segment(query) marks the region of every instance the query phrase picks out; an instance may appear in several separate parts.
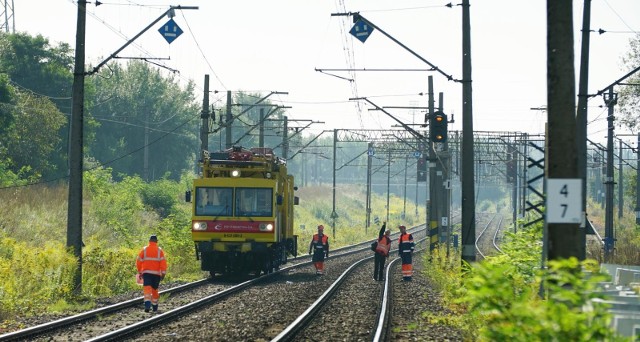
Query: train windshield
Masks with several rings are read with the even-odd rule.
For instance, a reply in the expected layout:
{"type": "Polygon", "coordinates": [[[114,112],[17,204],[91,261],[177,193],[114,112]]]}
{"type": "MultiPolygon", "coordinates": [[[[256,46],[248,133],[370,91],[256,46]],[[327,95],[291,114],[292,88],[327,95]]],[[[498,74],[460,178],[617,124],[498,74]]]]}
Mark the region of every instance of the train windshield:
{"type": "Polygon", "coordinates": [[[240,217],[269,217],[273,216],[273,188],[236,188],[236,199],[235,201],[236,205],[235,216],[240,217]]]}
{"type": "Polygon", "coordinates": [[[233,207],[233,188],[221,187],[198,187],[196,190],[196,215],[201,216],[231,216],[233,207]]]}

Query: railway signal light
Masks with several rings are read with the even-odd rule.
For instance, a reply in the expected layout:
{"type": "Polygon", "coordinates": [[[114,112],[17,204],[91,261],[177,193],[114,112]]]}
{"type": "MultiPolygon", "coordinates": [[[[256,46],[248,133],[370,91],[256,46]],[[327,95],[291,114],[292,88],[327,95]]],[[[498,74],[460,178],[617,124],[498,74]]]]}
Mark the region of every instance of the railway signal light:
{"type": "Polygon", "coordinates": [[[437,111],[431,115],[430,124],[430,136],[432,142],[444,142],[447,140],[448,128],[448,122],[447,115],[440,111],[437,111]]]}
{"type": "Polygon", "coordinates": [[[425,182],[427,177],[427,165],[426,160],[423,156],[417,160],[417,182],[425,182]]]}

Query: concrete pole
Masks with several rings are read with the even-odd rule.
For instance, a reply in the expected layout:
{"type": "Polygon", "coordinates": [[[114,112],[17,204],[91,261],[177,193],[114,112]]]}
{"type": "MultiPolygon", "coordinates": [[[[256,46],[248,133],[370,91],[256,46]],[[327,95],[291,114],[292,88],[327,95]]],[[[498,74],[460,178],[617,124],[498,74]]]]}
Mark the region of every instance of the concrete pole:
{"type": "Polygon", "coordinates": [[[203,105],[201,115],[201,121],[202,119],[200,135],[201,145],[200,157],[204,162],[205,151],[209,150],[208,144],[209,124],[209,119],[210,115],[209,108],[209,75],[205,75],[204,82],[203,105]]]}
{"type": "Polygon", "coordinates": [[[264,108],[260,108],[260,112],[259,135],[259,147],[264,147],[264,108]]]}
{"type": "Polygon", "coordinates": [[[640,134],[639,132],[637,136],[636,153],[637,162],[636,173],[636,205],[635,209],[636,219],[636,224],[640,224],[640,134]]]}
{"type": "Polygon", "coordinates": [[[337,143],[337,136],[338,130],[334,128],[333,147],[333,160],[332,175],[333,173],[332,182],[332,215],[331,213],[332,223],[333,237],[335,240],[336,232],[335,234],[336,227],[335,227],[337,215],[336,210],[336,175],[337,143]]]}
{"type": "Polygon", "coordinates": [[[586,257],[586,220],[588,220],[586,207],[587,182],[586,172],[587,168],[587,134],[588,108],[587,104],[588,98],[589,52],[590,42],[590,24],[591,0],[584,0],[583,14],[581,57],[579,80],[579,88],[577,109],[576,122],[577,125],[576,138],[578,157],[578,174],[582,181],[582,192],[583,194],[582,203],[583,220],[580,226],[580,247],[578,258],[583,261],[586,257]]]}
{"type": "MultiPolygon", "coordinates": [[[[431,124],[429,127],[429,139],[426,143],[428,151],[428,157],[426,161],[428,173],[428,197],[429,201],[428,208],[428,222],[430,241],[430,250],[432,251],[437,248],[439,237],[439,230],[437,218],[437,202],[436,175],[436,161],[437,157],[432,140],[434,133],[431,124]]],[[[434,101],[433,76],[428,76],[428,114],[430,120],[435,112],[434,105],[434,101]]]]}
{"type": "Polygon", "coordinates": [[[407,192],[407,180],[408,164],[408,160],[409,160],[408,156],[405,156],[404,182],[403,199],[403,207],[402,218],[403,220],[406,216],[406,210],[407,192]]]}
{"type": "Polygon", "coordinates": [[[462,96],[463,100],[462,149],[462,228],[461,226],[462,234],[461,240],[462,246],[462,260],[466,262],[473,262],[476,260],[475,247],[476,232],[475,225],[475,211],[474,158],[474,140],[472,98],[472,76],[471,53],[470,5],[469,0],[462,0],[462,63],[463,75],[462,79],[463,87],[462,96]]]}
{"type": "Polygon", "coordinates": [[[623,179],[624,175],[623,174],[623,143],[621,139],[619,141],[619,155],[618,162],[619,160],[618,177],[618,218],[622,218],[623,214],[624,200],[623,192],[624,188],[623,183],[624,185],[623,179]]]}
{"type": "Polygon", "coordinates": [[[605,185],[605,254],[605,261],[610,263],[613,255],[614,245],[613,211],[613,202],[614,182],[613,171],[614,167],[613,162],[613,146],[614,124],[614,108],[617,99],[616,95],[613,91],[613,87],[609,87],[608,92],[604,94],[605,103],[608,108],[608,115],[607,119],[608,123],[607,146],[606,174],[605,185]]]}
{"type": "Polygon", "coordinates": [[[72,102],[72,111],[70,127],[69,156],[69,178],[67,234],[67,248],[73,250],[77,266],[73,279],[73,291],[75,295],[80,295],[82,291],[82,206],[83,198],[82,194],[83,182],[83,131],[84,101],[85,51],[86,7],[87,1],[80,0],[78,3],[76,41],[72,102]]]}
{"type": "Polygon", "coordinates": [[[367,156],[367,169],[366,200],[366,216],[365,229],[365,233],[367,233],[368,228],[370,225],[371,219],[370,221],[371,213],[371,190],[372,174],[371,176],[372,168],[372,157],[373,145],[370,141],[368,144],[368,150],[369,152],[367,156]]]}
{"type": "Polygon", "coordinates": [[[232,147],[232,127],[233,121],[232,110],[232,100],[231,91],[229,90],[228,89],[227,94],[226,112],[225,127],[226,138],[225,143],[226,149],[228,149],[232,147]]]}
{"type": "Polygon", "coordinates": [[[391,157],[391,149],[389,149],[388,154],[388,162],[387,167],[388,165],[387,180],[387,194],[386,215],[386,222],[389,222],[390,202],[390,186],[391,170],[390,172],[392,160],[391,157]]]}
{"type": "MultiPolygon", "coordinates": [[[[572,1],[547,0],[547,82],[548,122],[547,143],[545,163],[547,180],[552,179],[574,179],[578,178],[576,133],[577,129],[575,114],[575,88],[573,24],[573,12],[572,1]]],[[[546,222],[548,229],[548,258],[552,260],[565,259],[571,257],[579,257],[582,243],[579,230],[579,223],[570,223],[546,222]]],[[[560,196],[561,189],[551,189],[547,187],[547,196],[560,196]]]]}
{"type": "Polygon", "coordinates": [[[283,116],[283,121],[284,119],[283,126],[283,133],[282,156],[286,161],[288,157],[289,142],[288,139],[288,120],[287,116],[283,116]]]}

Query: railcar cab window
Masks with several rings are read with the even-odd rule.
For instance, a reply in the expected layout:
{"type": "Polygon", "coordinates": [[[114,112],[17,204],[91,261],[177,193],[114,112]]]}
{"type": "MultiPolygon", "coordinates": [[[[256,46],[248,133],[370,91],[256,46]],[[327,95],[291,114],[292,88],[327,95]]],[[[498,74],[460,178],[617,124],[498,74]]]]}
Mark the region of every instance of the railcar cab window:
{"type": "Polygon", "coordinates": [[[233,203],[232,201],[233,195],[233,188],[213,187],[198,187],[196,190],[196,215],[200,216],[232,216],[233,203]]]}
{"type": "Polygon", "coordinates": [[[236,188],[236,207],[235,216],[240,217],[269,217],[273,216],[273,188],[236,188]]]}

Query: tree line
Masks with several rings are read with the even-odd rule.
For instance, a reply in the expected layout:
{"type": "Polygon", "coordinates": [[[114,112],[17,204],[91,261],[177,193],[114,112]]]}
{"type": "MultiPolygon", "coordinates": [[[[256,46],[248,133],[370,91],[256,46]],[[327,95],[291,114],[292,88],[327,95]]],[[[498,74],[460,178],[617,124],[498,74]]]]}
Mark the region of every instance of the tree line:
{"type": "MultiPolygon", "coordinates": [[[[178,179],[184,170],[196,170],[200,146],[200,114],[203,108],[196,100],[195,83],[191,80],[182,86],[176,76],[139,60],[131,60],[124,63],[114,62],[107,65],[100,73],[85,77],[84,130],[84,168],[103,167],[111,168],[116,178],[137,175],[148,181],[166,178],[178,179]]],[[[33,36],[23,33],[9,34],[0,32],[0,187],[65,180],[68,174],[68,140],[72,101],[73,68],[74,60],[73,50],[65,43],[54,44],[41,35],[33,36]]],[[[257,95],[238,92],[233,94],[232,116],[259,100],[257,95]]],[[[221,111],[225,104],[215,103],[221,109],[211,108],[217,119],[211,127],[210,145],[214,150],[224,131],[214,128],[222,123],[221,111]]],[[[234,120],[233,125],[246,126],[259,121],[259,110],[250,110],[239,120],[234,120]]],[[[283,110],[279,109],[270,114],[272,129],[281,131],[283,110]]],[[[242,137],[246,129],[236,129],[232,138],[250,144],[258,139],[254,136],[242,137]]],[[[278,137],[268,137],[264,140],[273,146],[281,142],[278,137]]]]}

